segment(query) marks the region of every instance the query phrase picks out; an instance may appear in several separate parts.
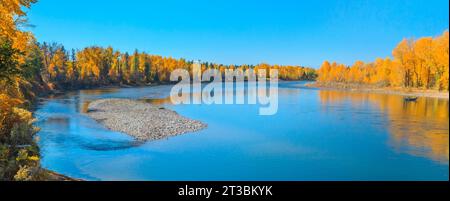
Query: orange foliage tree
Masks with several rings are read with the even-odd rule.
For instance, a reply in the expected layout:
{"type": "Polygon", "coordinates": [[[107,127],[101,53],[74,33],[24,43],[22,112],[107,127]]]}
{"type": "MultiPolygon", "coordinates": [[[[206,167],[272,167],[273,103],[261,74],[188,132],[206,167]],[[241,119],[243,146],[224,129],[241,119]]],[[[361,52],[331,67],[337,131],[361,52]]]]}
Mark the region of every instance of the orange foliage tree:
{"type": "Polygon", "coordinates": [[[442,35],[434,38],[430,37],[425,37],[415,40],[409,40],[405,39],[401,41],[393,51],[393,59],[389,58],[382,59],[378,58],[373,63],[365,63],[361,61],[357,61],[351,66],[345,66],[342,64],[330,63],[326,60],[318,71],[319,76],[318,81],[324,83],[341,83],[364,84],[373,85],[381,87],[385,87],[389,86],[396,87],[408,87],[430,89],[449,90],[449,32],[445,31],[442,35]]]}

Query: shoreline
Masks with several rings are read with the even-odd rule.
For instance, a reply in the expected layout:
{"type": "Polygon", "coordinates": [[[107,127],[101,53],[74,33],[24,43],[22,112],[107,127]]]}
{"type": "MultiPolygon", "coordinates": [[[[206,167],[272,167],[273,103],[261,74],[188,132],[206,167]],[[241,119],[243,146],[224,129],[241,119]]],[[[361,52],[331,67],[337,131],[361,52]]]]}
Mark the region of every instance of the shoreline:
{"type": "Polygon", "coordinates": [[[305,87],[312,88],[316,88],[322,90],[328,90],[343,91],[350,92],[369,93],[382,94],[406,96],[419,97],[435,98],[444,99],[449,99],[449,92],[441,91],[437,90],[423,89],[408,88],[410,89],[400,88],[378,87],[363,85],[346,84],[338,83],[326,83],[326,84],[314,82],[315,83],[309,83],[304,85],[305,87]]]}
{"type": "Polygon", "coordinates": [[[85,180],[73,178],[56,172],[43,168],[44,174],[45,172],[46,177],[45,181],[69,181],[67,182],[74,181],[83,181],[85,180]]]}
{"type": "Polygon", "coordinates": [[[162,107],[158,107],[151,104],[136,100],[124,99],[101,99],[92,102],[89,104],[87,112],[85,114],[89,117],[95,120],[106,128],[115,131],[124,133],[140,141],[149,141],[158,140],[187,133],[195,132],[203,129],[207,127],[205,123],[187,118],[180,115],[174,111],[162,107]]]}

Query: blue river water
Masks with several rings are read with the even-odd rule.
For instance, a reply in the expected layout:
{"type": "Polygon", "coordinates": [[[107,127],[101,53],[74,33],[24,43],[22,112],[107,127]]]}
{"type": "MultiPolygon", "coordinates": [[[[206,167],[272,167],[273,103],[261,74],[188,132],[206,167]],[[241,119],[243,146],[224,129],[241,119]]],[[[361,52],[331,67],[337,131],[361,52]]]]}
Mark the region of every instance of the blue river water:
{"type": "Polygon", "coordinates": [[[358,181],[375,180],[449,180],[449,103],[448,99],[420,98],[415,102],[405,102],[402,96],[313,89],[303,87],[304,82],[279,82],[278,112],[271,116],[258,116],[259,105],[242,104],[224,105],[189,104],[173,105],[166,99],[172,86],[168,85],[149,87],[114,89],[82,90],[41,100],[40,104],[34,114],[37,119],[36,125],[42,129],[37,136],[42,156],[41,166],[68,176],[88,180],[180,180],[184,181],[197,180],[273,180],[306,181],[335,180],[339,181],[354,180],[358,181]],[[173,110],[184,116],[207,123],[208,127],[201,131],[155,141],[140,142],[125,134],[108,130],[83,114],[90,101],[104,98],[126,98],[137,99],[160,105],[173,110]]]}

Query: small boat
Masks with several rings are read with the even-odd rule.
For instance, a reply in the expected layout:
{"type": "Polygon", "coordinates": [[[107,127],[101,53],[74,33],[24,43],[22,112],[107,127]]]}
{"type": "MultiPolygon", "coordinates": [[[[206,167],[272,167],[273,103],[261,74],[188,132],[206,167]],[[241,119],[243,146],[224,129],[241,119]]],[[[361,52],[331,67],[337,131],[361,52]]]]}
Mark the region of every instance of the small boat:
{"type": "Polygon", "coordinates": [[[404,101],[410,102],[414,102],[419,98],[416,96],[412,97],[414,96],[406,96],[408,97],[404,97],[404,101]]]}

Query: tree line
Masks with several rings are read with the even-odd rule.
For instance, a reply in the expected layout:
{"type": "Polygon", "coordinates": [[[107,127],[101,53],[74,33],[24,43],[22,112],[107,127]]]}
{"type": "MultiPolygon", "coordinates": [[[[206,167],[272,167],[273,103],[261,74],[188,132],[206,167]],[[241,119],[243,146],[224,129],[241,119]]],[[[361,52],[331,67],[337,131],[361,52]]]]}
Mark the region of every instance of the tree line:
{"type": "MultiPolygon", "coordinates": [[[[183,59],[177,59],[149,54],[135,50],[131,55],[127,52],[123,53],[110,47],[105,48],[95,46],[85,48],[79,51],[75,50],[67,51],[63,45],[54,43],[50,44],[44,43],[34,45],[37,52],[33,55],[38,55],[36,60],[41,60],[40,64],[41,68],[40,73],[44,82],[49,83],[51,87],[58,86],[61,88],[76,88],[103,85],[119,84],[138,85],[153,83],[166,83],[170,82],[170,73],[174,70],[179,68],[188,70],[190,73],[194,62],[183,59]]],[[[251,68],[257,71],[259,69],[279,69],[279,78],[283,80],[314,80],[316,77],[315,69],[306,67],[262,64],[256,65],[226,65],[204,62],[200,64],[203,72],[208,69],[218,69],[224,77],[226,69],[237,69],[246,70],[251,68]]]]}
{"type": "Polygon", "coordinates": [[[445,31],[442,35],[435,37],[423,37],[416,40],[410,39],[404,39],[396,46],[392,53],[393,58],[377,58],[374,62],[366,63],[357,60],[353,65],[349,66],[335,62],[331,63],[326,60],[318,71],[318,82],[323,83],[337,83],[360,84],[372,85],[380,87],[392,87],[415,88],[449,90],[449,32],[445,31]]]}

